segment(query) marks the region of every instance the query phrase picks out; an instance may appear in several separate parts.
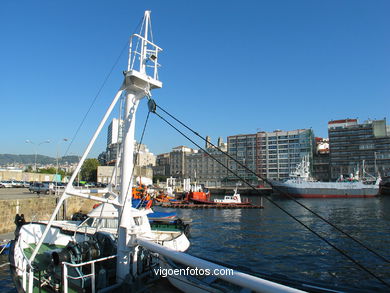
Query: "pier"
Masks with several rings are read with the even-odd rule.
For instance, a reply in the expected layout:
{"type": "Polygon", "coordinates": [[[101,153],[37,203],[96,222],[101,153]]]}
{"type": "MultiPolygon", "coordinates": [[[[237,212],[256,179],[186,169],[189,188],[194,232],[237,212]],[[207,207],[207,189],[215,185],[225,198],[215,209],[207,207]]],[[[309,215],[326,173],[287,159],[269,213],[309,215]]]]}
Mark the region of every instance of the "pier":
{"type": "MultiPolygon", "coordinates": [[[[248,187],[243,187],[238,189],[238,193],[242,195],[249,196],[262,196],[269,195],[273,192],[271,187],[259,187],[255,189],[248,187]]],[[[212,195],[216,194],[217,195],[226,195],[233,194],[233,191],[234,187],[227,187],[223,186],[221,187],[208,187],[208,188],[212,195]]]]}
{"type": "Polygon", "coordinates": [[[161,207],[172,208],[194,209],[260,209],[265,208],[261,205],[243,204],[204,204],[184,203],[164,203],[160,205],[161,207]]]}

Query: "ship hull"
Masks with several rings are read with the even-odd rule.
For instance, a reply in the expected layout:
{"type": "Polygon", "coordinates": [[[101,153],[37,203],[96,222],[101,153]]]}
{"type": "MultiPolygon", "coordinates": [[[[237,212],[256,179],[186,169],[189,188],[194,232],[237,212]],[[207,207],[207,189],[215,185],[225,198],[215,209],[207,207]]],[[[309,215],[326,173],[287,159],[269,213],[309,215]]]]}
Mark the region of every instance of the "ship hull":
{"type": "Polygon", "coordinates": [[[349,187],[346,183],[344,185],[337,183],[324,183],[320,182],[318,183],[312,182],[308,184],[298,184],[278,183],[274,184],[274,190],[279,193],[283,195],[290,196],[297,198],[370,198],[378,196],[379,190],[378,186],[374,185],[366,185],[358,186],[351,183],[349,187]]]}

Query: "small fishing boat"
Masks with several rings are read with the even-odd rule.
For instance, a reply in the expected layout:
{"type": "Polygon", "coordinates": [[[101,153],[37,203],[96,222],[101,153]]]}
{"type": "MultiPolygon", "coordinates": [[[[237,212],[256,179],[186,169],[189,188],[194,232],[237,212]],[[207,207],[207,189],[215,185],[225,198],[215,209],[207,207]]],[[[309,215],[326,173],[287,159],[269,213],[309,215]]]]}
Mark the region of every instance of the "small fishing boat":
{"type": "Polygon", "coordinates": [[[240,204],[242,203],[240,194],[238,192],[238,186],[236,186],[236,187],[234,190],[234,194],[231,196],[225,195],[223,199],[214,199],[215,204],[216,203],[223,204],[240,204]]]}

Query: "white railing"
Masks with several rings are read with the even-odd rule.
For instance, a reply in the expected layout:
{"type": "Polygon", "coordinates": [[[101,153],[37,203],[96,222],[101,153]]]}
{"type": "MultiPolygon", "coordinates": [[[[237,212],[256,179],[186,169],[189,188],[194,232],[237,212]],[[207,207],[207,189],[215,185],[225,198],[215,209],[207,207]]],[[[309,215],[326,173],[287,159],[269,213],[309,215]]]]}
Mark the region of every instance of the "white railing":
{"type": "Polygon", "coordinates": [[[151,69],[150,75],[154,79],[158,80],[158,68],[160,65],[158,62],[158,53],[163,50],[158,46],[138,34],[133,34],[130,38],[128,70],[132,70],[136,67],[139,67],[139,71],[148,74],[147,67],[151,69]],[[145,45],[139,45],[139,41],[140,42],[145,45]],[[147,64],[149,61],[151,65],[147,64]]]}
{"type": "MultiPolygon", "coordinates": [[[[151,251],[168,258],[178,263],[185,265],[189,267],[213,271],[217,270],[220,271],[228,270],[228,268],[187,254],[170,249],[145,239],[137,238],[137,243],[141,246],[151,251]]],[[[217,277],[229,283],[237,285],[243,288],[247,288],[256,292],[283,293],[290,292],[292,293],[303,292],[303,291],[273,282],[267,280],[234,270],[232,275],[220,275],[217,277]]]]}
{"type": "Polygon", "coordinates": [[[117,255],[113,255],[111,256],[110,256],[77,264],[62,262],[63,270],[63,292],[66,293],[68,292],[68,279],[78,280],[79,279],[87,279],[89,276],[91,279],[91,292],[94,293],[96,292],[95,283],[96,276],[95,273],[95,263],[104,261],[115,258],[116,256],[117,255]],[[78,276],[74,276],[68,275],[68,267],[75,267],[73,268],[80,267],[84,266],[87,265],[91,265],[91,273],[89,274],[82,275],[78,276]]]}
{"type": "Polygon", "coordinates": [[[22,261],[21,268],[20,266],[15,269],[20,272],[22,275],[22,287],[25,292],[32,292],[33,290],[33,281],[34,277],[33,272],[33,268],[27,256],[26,256],[22,247],[22,241],[23,240],[19,239],[16,245],[19,245],[18,250],[19,250],[21,254],[22,261]],[[27,291],[27,278],[29,287],[27,291]]]}
{"type": "MultiPolygon", "coordinates": [[[[150,251],[156,253],[173,261],[189,267],[212,271],[219,270],[217,271],[229,270],[229,268],[192,256],[188,254],[176,251],[145,239],[138,238],[137,243],[141,246],[150,251]]],[[[233,274],[223,275],[218,275],[218,278],[232,284],[258,292],[283,293],[288,292],[295,293],[303,291],[273,282],[238,271],[233,270],[233,274]]],[[[68,284],[70,279],[75,280],[83,279],[85,281],[90,277],[91,292],[96,293],[96,277],[95,264],[104,261],[111,259],[116,258],[116,255],[112,255],[94,260],[76,264],[66,262],[62,262],[63,273],[62,280],[62,288],[63,292],[67,293],[69,288],[68,284]],[[77,276],[69,275],[69,267],[75,268],[84,266],[91,265],[91,272],[88,274],[81,274],[77,276]]],[[[25,292],[33,292],[33,284],[35,279],[32,267],[30,265],[27,257],[23,254],[23,267],[25,268],[22,272],[22,286],[25,292]]],[[[119,285],[115,284],[114,287],[119,285]]]]}

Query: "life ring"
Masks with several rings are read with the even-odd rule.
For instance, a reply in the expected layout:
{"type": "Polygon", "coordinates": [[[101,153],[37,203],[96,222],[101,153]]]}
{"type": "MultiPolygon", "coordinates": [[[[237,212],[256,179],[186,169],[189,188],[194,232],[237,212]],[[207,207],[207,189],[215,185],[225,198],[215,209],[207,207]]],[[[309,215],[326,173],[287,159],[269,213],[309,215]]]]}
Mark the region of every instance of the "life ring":
{"type": "Polygon", "coordinates": [[[233,196],[233,199],[236,200],[239,198],[237,196],[233,196]]]}

